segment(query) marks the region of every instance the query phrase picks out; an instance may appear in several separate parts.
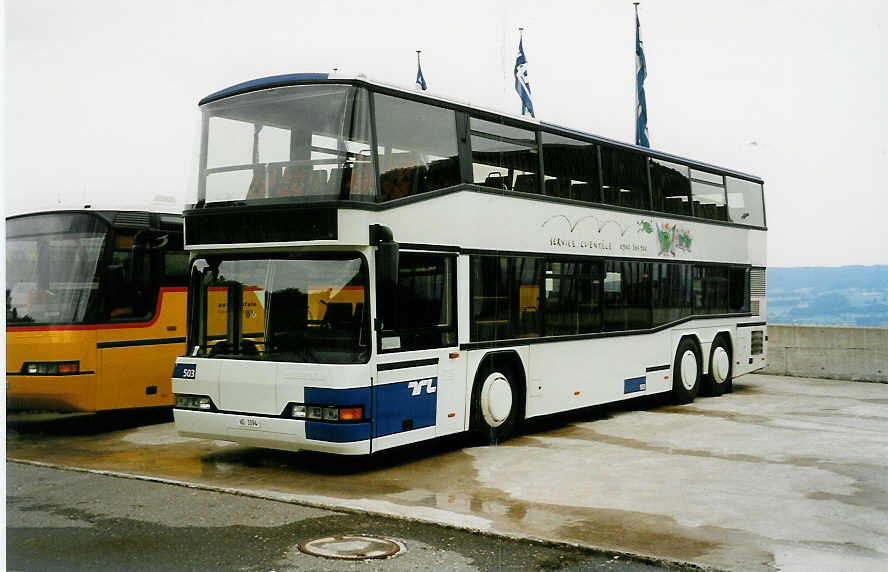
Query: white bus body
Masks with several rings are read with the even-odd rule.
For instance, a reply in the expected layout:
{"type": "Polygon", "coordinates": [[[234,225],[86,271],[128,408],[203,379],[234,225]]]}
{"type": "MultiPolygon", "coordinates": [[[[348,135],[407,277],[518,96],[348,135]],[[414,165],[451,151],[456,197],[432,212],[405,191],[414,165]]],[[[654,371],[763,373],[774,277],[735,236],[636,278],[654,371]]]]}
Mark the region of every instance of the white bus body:
{"type": "Polygon", "coordinates": [[[765,367],[767,334],[764,277],[766,242],[763,205],[751,205],[762,181],[750,176],[541,124],[489,113],[360,80],[313,76],[276,77],[240,85],[206,98],[199,199],[186,214],[186,247],[192,252],[189,322],[189,355],[178,358],[173,375],[176,426],[181,434],[271,448],[361,455],[471,429],[491,439],[504,438],[523,419],[670,391],[679,404],[693,399],[702,385],[716,395],[731,389],[731,378],[765,367]],[[288,153],[275,175],[281,194],[273,197],[271,162],[260,162],[262,130],[282,129],[284,119],[267,108],[250,118],[250,97],[265,98],[279,90],[295,100],[305,87],[360,90],[347,101],[356,108],[365,89],[376,111],[363,152],[355,136],[332,151],[323,146],[331,135],[291,126],[288,153]],[[417,161],[409,139],[388,145],[384,98],[443,109],[457,117],[450,178],[432,174],[445,159],[417,161]],[[268,121],[253,130],[253,158],[230,167],[214,167],[212,130],[219,105],[225,121],[268,121]],[[648,208],[613,204],[603,156],[625,152],[646,164],[647,185],[618,191],[640,196],[648,208]],[[212,176],[246,170],[253,174],[248,196],[213,199],[212,176]],[[599,158],[598,177],[560,174],[580,166],[559,157],[576,151],[566,137],[577,137],[577,148],[599,158]],[[384,196],[410,172],[423,173],[425,191],[384,196]],[[682,199],[688,215],[653,210],[655,185],[664,201],[682,199]],[[306,192],[291,194],[300,185],[281,181],[313,164],[314,188],[302,172],[306,192]],[[520,156],[477,151],[489,142],[532,150],[520,156]],[[391,258],[382,248],[398,244],[397,284],[383,278],[391,258]],[[663,181],[676,179],[675,173],[688,173],[686,198],[667,195],[686,183],[664,190],[663,181]],[[370,191],[355,191],[360,164],[372,172],[370,191]],[[514,131],[494,136],[481,132],[493,118],[514,131]],[[534,144],[521,139],[521,128],[534,133],[542,161],[536,173],[534,144]],[[660,164],[669,166],[668,176],[651,183],[660,164]],[[342,192],[338,198],[318,191],[326,184],[342,192]],[[477,180],[486,169],[499,169],[500,176],[477,180]],[[748,189],[739,199],[732,184],[748,189]]]}

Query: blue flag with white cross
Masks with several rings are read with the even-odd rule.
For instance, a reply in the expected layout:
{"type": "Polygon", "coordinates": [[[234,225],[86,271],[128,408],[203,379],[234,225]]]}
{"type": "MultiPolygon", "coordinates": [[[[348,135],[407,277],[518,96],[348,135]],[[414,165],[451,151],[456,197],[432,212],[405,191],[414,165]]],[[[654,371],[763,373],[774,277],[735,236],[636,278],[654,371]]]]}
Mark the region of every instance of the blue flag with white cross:
{"type": "Polygon", "coordinates": [[[527,66],[528,64],[523,48],[523,36],[519,41],[519,47],[514,69],[515,84],[515,88],[522,102],[522,115],[528,114],[532,117],[535,117],[531,96],[531,91],[529,83],[527,66]]]}

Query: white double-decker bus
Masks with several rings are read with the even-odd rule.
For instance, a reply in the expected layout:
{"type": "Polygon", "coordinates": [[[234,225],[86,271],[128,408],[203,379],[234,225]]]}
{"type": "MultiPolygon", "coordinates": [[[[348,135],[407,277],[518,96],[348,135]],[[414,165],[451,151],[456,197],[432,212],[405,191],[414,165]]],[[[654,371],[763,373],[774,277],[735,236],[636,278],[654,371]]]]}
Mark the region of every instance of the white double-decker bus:
{"type": "Polygon", "coordinates": [[[766,229],[761,178],[547,124],[356,78],[295,74],[248,81],[202,99],[203,131],[197,200],[185,213],[185,242],[190,254],[188,353],[174,365],[175,419],[179,433],[281,449],[363,454],[469,430],[491,443],[508,437],[524,419],[646,395],[668,393],[677,404],[730,391],[733,378],[766,365],[765,281],[766,229]]]}

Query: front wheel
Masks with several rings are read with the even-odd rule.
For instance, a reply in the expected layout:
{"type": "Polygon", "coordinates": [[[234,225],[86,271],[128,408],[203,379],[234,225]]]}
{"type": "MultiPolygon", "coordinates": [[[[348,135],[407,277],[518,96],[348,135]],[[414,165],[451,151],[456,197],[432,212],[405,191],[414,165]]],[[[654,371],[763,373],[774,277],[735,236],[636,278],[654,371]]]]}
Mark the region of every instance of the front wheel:
{"type": "Polygon", "coordinates": [[[699,347],[691,338],[684,338],[680,342],[676,351],[673,369],[673,388],[672,392],[673,402],[677,404],[685,404],[693,402],[699,391],[701,375],[701,359],[699,347]]]}
{"type": "Polygon", "coordinates": [[[519,422],[519,395],[514,374],[506,367],[488,367],[478,373],[473,391],[471,429],[475,435],[493,445],[505,440],[512,435],[519,422]]]}

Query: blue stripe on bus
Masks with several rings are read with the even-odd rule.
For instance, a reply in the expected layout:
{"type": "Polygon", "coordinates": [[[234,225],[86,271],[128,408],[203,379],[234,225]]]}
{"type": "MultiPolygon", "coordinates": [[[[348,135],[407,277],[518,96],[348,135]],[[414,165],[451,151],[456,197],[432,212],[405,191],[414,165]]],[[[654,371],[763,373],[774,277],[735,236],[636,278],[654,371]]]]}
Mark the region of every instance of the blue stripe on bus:
{"type": "MultiPolygon", "coordinates": [[[[364,406],[365,415],[372,414],[372,437],[379,437],[435,425],[437,412],[437,377],[425,377],[418,379],[376,386],[372,387],[374,407],[371,411],[371,388],[337,389],[306,387],[304,398],[306,404],[326,406],[364,406]]],[[[306,437],[310,439],[341,442],[369,439],[371,423],[328,423],[320,421],[306,421],[306,437]]]]}
{"type": "Polygon", "coordinates": [[[643,391],[646,389],[646,376],[627,379],[624,380],[624,394],[626,394],[643,391]]]}
{"type": "Polygon", "coordinates": [[[331,442],[353,442],[366,440],[370,438],[370,423],[331,423],[319,421],[307,421],[305,426],[306,438],[312,440],[317,440],[331,442]]]}
{"type": "Polygon", "coordinates": [[[436,425],[438,377],[425,377],[419,379],[374,386],[374,398],[375,408],[373,416],[373,437],[379,437],[436,425]]]}
{"type": "Polygon", "coordinates": [[[192,363],[175,363],[172,375],[173,378],[186,379],[196,379],[196,364],[192,363]]]}
{"type": "MultiPolygon", "coordinates": [[[[342,407],[359,406],[364,408],[365,416],[370,414],[370,398],[371,392],[369,387],[360,388],[340,389],[305,387],[304,392],[304,399],[306,404],[325,406],[338,406],[342,407]]],[[[334,423],[308,420],[305,425],[306,439],[334,442],[349,442],[366,440],[370,438],[370,423],[334,423]]]]}
{"type": "Polygon", "coordinates": [[[311,405],[349,407],[354,406],[363,406],[366,417],[371,411],[370,404],[370,387],[343,389],[320,388],[312,387],[305,387],[304,392],[304,402],[311,405]]]}

